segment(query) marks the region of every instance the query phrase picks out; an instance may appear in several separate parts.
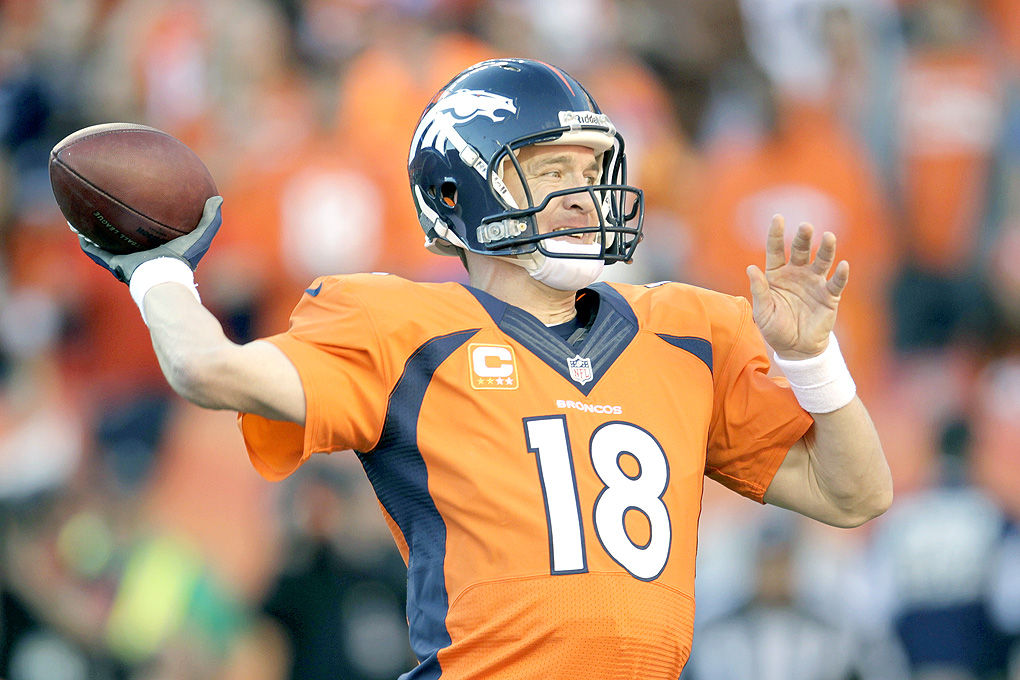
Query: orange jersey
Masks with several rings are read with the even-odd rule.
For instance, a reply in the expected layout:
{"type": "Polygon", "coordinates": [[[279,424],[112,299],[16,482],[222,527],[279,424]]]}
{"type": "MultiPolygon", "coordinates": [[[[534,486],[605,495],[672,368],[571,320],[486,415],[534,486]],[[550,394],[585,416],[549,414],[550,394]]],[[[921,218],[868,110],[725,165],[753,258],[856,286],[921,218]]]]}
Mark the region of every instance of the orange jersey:
{"type": "Polygon", "coordinates": [[[458,284],[415,284],[394,276],[362,274],[318,279],[296,306],[288,332],[270,338],[296,365],[307,397],[305,427],[242,414],[241,426],[253,465],[268,479],[284,478],[312,453],[357,450],[408,568],[408,616],[412,646],[421,663],[406,678],[677,678],[690,652],[694,611],[695,552],[704,474],[759,502],[785,454],[813,422],[783,382],[768,378],[765,348],[745,300],[677,283],[642,286],[597,284],[581,293],[580,303],[597,307],[587,336],[574,347],[528,314],[476,289],[458,284]]]}

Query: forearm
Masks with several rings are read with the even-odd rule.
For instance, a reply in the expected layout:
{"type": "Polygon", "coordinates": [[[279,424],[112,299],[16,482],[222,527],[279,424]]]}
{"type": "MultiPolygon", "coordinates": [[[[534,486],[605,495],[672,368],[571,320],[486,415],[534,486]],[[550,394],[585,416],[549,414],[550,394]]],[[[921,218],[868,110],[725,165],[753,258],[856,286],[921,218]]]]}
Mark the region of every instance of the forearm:
{"type": "Polygon", "coordinates": [[[891,505],[893,491],[890,473],[877,432],[865,406],[856,394],[856,388],[839,351],[835,338],[831,336],[829,345],[823,353],[811,359],[793,361],[777,357],[776,362],[783,370],[801,406],[811,413],[815,424],[789,451],[765,495],[766,502],[782,506],[831,525],[845,527],[857,526],[884,512],[891,505]]]}
{"type": "Polygon", "coordinates": [[[884,512],[891,504],[893,492],[890,473],[878,435],[866,408],[858,397],[854,397],[847,405],[830,413],[812,414],[815,424],[804,439],[808,479],[834,514],[826,519],[830,523],[855,526],[884,512]]]}
{"type": "Polygon", "coordinates": [[[163,373],[174,390],[187,400],[206,408],[232,410],[260,415],[267,418],[304,424],[305,404],[302,384],[295,368],[281,351],[270,342],[258,340],[240,346],[226,337],[218,320],[201,305],[188,287],[177,283],[163,283],[154,286],[144,295],[143,304],[153,346],[163,373]]]}
{"type": "Polygon", "coordinates": [[[175,283],[166,283],[152,287],[146,294],[143,303],[153,347],[163,373],[171,387],[184,398],[206,408],[232,408],[211,386],[211,374],[217,370],[215,365],[217,354],[234,344],[225,335],[219,322],[194,296],[185,286],[175,283]]]}

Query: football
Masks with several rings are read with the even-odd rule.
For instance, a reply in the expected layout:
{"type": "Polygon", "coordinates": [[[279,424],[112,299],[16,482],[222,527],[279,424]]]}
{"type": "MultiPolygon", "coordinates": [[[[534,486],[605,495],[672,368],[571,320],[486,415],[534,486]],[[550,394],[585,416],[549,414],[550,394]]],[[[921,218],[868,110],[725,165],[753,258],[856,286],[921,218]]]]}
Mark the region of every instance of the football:
{"type": "Polygon", "coordinates": [[[105,250],[121,254],[150,249],[193,230],[201,219],[206,200],[218,194],[215,183],[204,163],[188,146],[169,134],[148,126],[126,123],[108,123],[85,128],[66,137],[52,149],[49,159],[49,174],[52,191],[63,215],[73,229],[105,250]]]}

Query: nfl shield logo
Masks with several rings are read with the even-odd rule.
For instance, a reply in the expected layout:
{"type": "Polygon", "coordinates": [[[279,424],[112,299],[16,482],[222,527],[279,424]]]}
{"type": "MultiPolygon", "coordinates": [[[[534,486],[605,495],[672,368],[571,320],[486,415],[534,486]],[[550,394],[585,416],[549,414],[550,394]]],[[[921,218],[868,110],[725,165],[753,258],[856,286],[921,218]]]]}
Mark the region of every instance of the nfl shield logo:
{"type": "Polygon", "coordinates": [[[570,378],[582,386],[593,379],[593,373],[591,361],[587,358],[582,358],[579,354],[567,360],[570,378]]]}

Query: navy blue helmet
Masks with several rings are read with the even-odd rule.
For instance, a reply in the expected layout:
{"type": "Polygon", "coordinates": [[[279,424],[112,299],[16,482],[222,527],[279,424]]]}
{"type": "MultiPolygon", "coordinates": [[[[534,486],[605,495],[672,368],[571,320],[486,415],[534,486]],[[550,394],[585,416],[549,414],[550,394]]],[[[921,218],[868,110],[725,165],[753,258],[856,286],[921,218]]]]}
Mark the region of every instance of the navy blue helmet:
{"type": "Polygon", "coordinates": [[[587,91],[574,78],[557,68],[538,61],[519,59],[498,59],[482,62],[463,71],[439,91],[423,112],[412,141],[408,169],[412,193],[429,250],[454,255],[458,247],[489,256],[521,256],[536,252],[551,257],[602,259],[606,262],[630,261],[641,236],[644,197],[639,189],[627,185],[623,138],[587,91]],[[514,152],[531,144],[565,144],[591,147],[601,159],[601,177],[598,184],[554,192],[535,205],[514,152]],[[594,232],[600,247],[597,253],[580,255],[551,251],[543,243],[555,234],[539,235],[534,217],[554,197],[588,191],[596,207],[598,224],[570,230],[569,234],[594,232]],[[528,205],[517,205],[504,183],[503,172],[517,171],[526,190],[528,205]]]}

